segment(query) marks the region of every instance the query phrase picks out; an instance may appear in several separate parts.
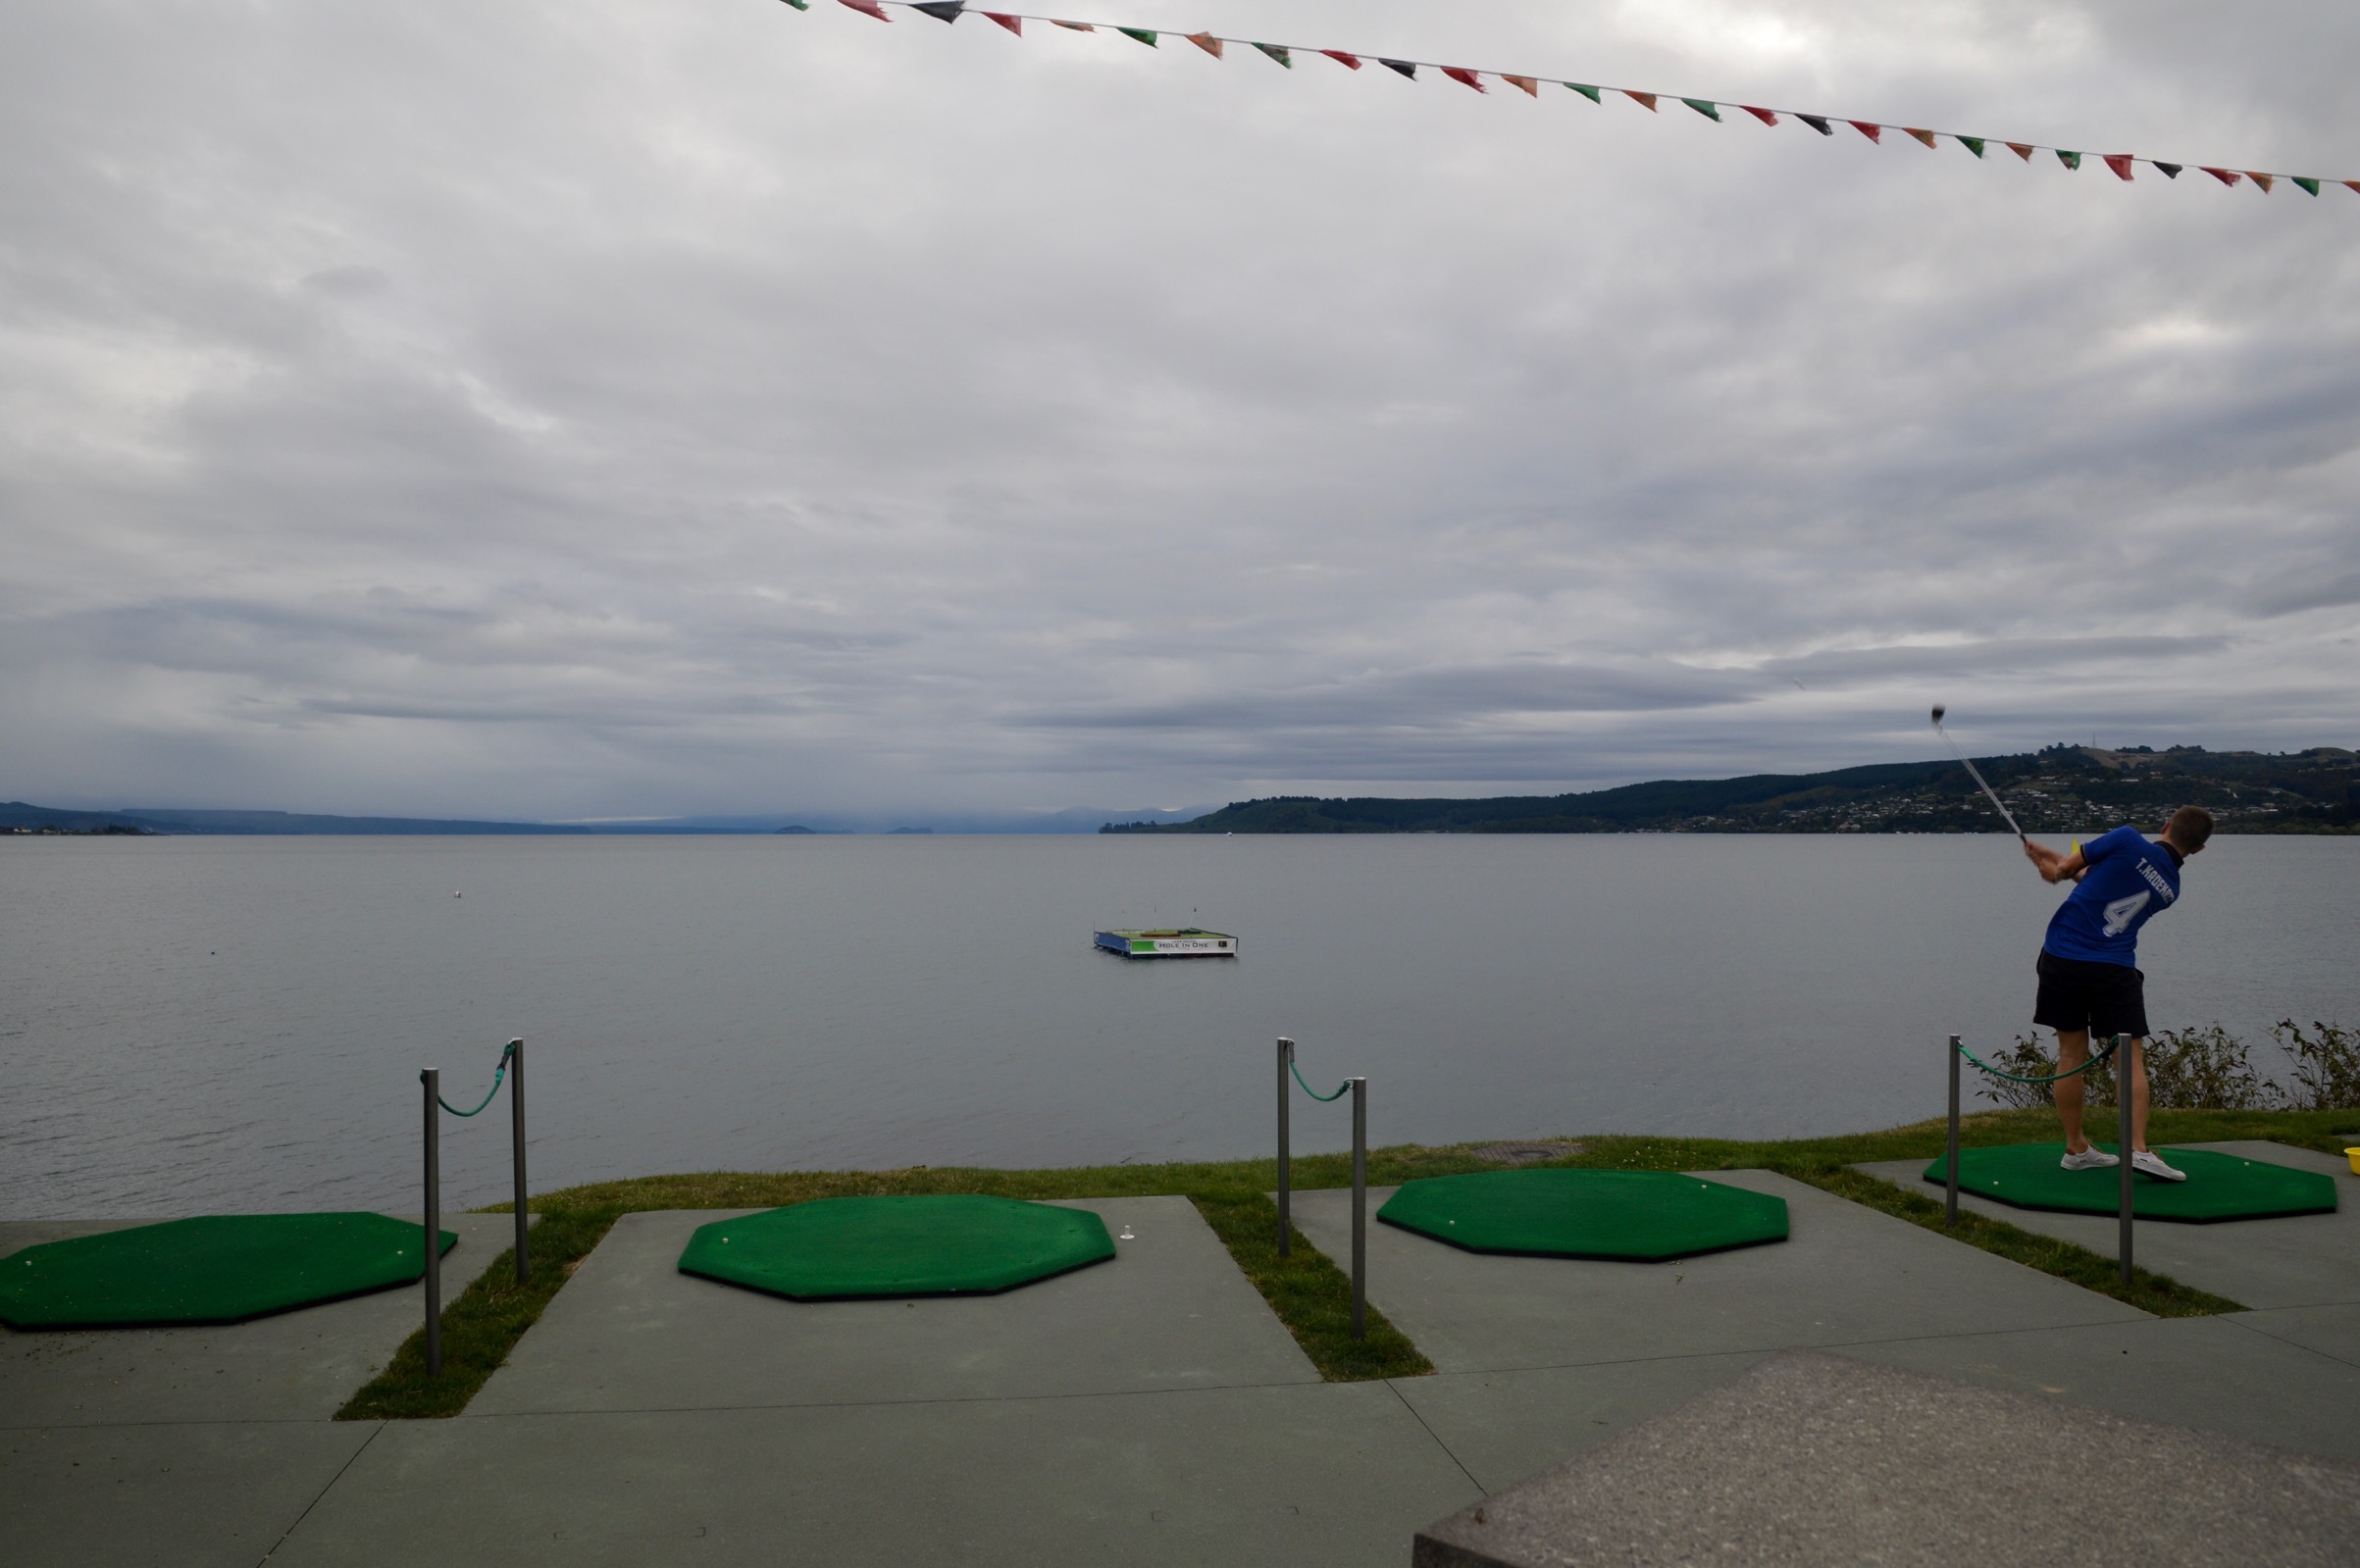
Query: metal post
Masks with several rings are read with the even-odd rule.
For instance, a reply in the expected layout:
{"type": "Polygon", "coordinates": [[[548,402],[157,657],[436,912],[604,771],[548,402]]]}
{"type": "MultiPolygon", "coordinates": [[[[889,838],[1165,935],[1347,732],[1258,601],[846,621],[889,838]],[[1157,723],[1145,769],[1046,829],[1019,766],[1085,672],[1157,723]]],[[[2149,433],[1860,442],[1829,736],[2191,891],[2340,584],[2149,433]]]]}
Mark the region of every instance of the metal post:
{"type": "Polygon", "coordinates": [[[1365,1240],[1367,1080],[1362,1076],[1351,1080],[1353,1091],[1353,1145],[1352,1335],[1357,1341],[1365,1339],[1365,1240]]]}
{"type": "Polygon", "coordinates": [[[1960,1035],[1951,1035],[1948,1040],[1948,1114],[1946,1226],[1955,1227],[1958,1216],[1958,1202],[1961,1127],[1961,1072],[1959,1051],[1962,1041],[1960,1035]]]}
{"type": "Polygon", "coordinates": [[[420,1075],[424,1090],[424,1266],[426,1359],[429,1378],[438,1376],[441,1362],[440,1329],[438,1119],[438,1069],[423,1069],[420,1075]]]}
{"type": "Polygon", "coordinates": [[[1295,1043],[1291,1038],[1279,1037],[1276,1042],[1277,1135],[1277,1166],[1278,1256],[1283,1259],[1289,1258],[1291,1247],[1291,1200],[1290,1091],[1289,1079],[1295,1043]]]}
{"type": "Polygon", "coordinates": [[[2119,1106],[2119,1154],[2120,1187],[2118,1250],[2121,1286],[2127,1290],[2131,1287],[2133,1268],[2133,1236],[2132,1091],[2129,1036],[2115,1036],[2116,1076],[2119,1106]]]}
{"type": "Polygon", "coordinates": [[[514,1245],[516,1282],[521,1285],[530,1282],[530,1264],[528,1231],[525,1087],[523,1060],[524,1039],[515,1038],[508,1045],[512,1114],[512,1138],[514,1181],[515,1239],[514,1245]]]}

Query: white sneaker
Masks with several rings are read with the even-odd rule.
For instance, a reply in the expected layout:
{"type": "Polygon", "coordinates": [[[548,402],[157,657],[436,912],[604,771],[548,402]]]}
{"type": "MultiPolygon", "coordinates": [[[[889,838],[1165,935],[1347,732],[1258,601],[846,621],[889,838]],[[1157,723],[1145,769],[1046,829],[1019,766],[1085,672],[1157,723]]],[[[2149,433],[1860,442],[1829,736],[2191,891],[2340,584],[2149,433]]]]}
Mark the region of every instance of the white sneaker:
{"type": "Polygon", "coordinates": [[[2068,1170],[2081,1170],[2111,1168],[2120,1164],[2119,1158],[2092,1145],[2078,1153],[2069,1151],[2061,1159],[2061,1168],[2068,1170]]]}
{"type": "Polygon", "coordinates": [[[2141,1150],[2133,1152],[2132,1161],[2133,1169],[2148,1176],[2165,1181],[2178,1182],[2186,1180],[2185,1173],[2170,1166],[2152,1151],[2141,1150]]]}

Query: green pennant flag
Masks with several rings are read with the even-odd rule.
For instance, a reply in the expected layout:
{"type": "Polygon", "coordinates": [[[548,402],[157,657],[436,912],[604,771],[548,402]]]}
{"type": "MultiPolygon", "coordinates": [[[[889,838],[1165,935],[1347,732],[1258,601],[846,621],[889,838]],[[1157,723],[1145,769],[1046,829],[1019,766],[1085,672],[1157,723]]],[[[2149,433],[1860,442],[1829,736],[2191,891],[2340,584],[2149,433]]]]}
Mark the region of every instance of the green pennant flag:
{"type": "Polygon", "coordinates": [[[1154,31],[1124,26],[1115,28],[1120,32],[1152,47],[1157,46],[1158,34],[1154,31]]]}
{"type": "Polygon", "coordinates": [[[2056,155],[2062,164],[2069,170],[2078,170],[2082,156],[2080,152],[2057,149],[2056,155]]]}
{"type": "Polygon", "coordinates": [[[797,10],[809,10],[809,0],[785,0],[786,3],[797,10]]]}
{"type": "Polygon", "coordinates": [[[1287,46],[1279,46],[1257,42],[1253,46],[1282,66],[1291,70],[1291,52],[1287,46]]]}
{"type": "Polygon", "coordinates": [[[1594,103],[1602,103],[1601,89],[1596,86],[1567,81],[1563,84],[1587,98],[1594,103]]]}
{"type": "Polygon", "coordinates": [[[1688,107],[1709,119],[1718,122],[1720,119],[1716,102],[1683,97],[1681,101],[1688,107]]]}
{"type": "Polygon", "coordinates": [[[2293,182],[2315,197],[2319,195],[2321,181],[2317,178],[2309,177],[2289,177],[2293,182]]]}
{"type": "Polygon", "coordinates": [[[1955,139],[1979,159],[1984,157],[1986,143],[1984,138],[1957,135],[1955,139]]]}

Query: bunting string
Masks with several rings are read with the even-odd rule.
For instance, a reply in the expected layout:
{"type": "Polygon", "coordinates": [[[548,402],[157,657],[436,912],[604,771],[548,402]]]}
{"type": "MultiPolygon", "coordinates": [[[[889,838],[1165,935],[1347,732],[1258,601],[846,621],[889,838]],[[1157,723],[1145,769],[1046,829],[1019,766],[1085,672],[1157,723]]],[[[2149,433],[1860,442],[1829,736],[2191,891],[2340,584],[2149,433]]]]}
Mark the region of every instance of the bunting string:
{"type": "MultiPolygon", "coordinates": [[[[1026,21],[1079,32],[1112,32],[1154,48],[1166,38],[1184,41],[1219,61],[1230,44],[1250,50],[1285,69],[1294,70],[1296,54],[1322,57],[1357,73],[1368,62],[1414,82],[1422,70],[1488,96],[1487,78],[1538,99],[1544,86],[1566,88],[1597,106],[1617,97],[1655,114],[1667,103],[1683,106],[1706,119],[1724,125],[1723,110],[1743,115],[1770,128],[1791,120],[1826,138],[1845,126],[1880,147],[1884,131],[1895,130],[1933,151],[1946,139],[1980,160],[1994,144],[2031,165],[2039,154],[2050,154],[2065,171],[2079,171],[2086,156],[2093,156],[2123,182],[2134,179],[2134,166],[2145,165],[2173,181],[2191,167],[2229,188],[2248,185],[2267,195],[2281,179],[2317,198],[2326,184],[2338,184],[2360,195],[2360,178],[2336,179],[2162,160],[2131,153],[2093,154],[2043,144],[1605,84],[1488,70],[1196,32],[1182,32],[971,7],[966,0],[839,0],[839,4],[888,24],[894,9],[913,11],[949,25],[973,13],[1021,38],[1026,21]]],[[[812,0],[783,0],[796,11],[809,11],[812,0]]]]}

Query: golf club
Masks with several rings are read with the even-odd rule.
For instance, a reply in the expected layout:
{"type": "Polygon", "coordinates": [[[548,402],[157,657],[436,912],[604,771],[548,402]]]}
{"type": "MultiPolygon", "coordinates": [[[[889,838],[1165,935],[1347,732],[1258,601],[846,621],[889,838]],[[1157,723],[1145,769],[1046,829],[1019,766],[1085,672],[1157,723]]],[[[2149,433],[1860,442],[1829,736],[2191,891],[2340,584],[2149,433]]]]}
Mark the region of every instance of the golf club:
{"type": "Polygon", "coordinates": [[[1995,792],[1973,763],[1942,729],[1942,721],[1947,709],[1941,703],[1931,708],[1931,719],[1933,727],[1973,778],[2021,841],[2028,842],[2024,832],[1995,792]]]}

